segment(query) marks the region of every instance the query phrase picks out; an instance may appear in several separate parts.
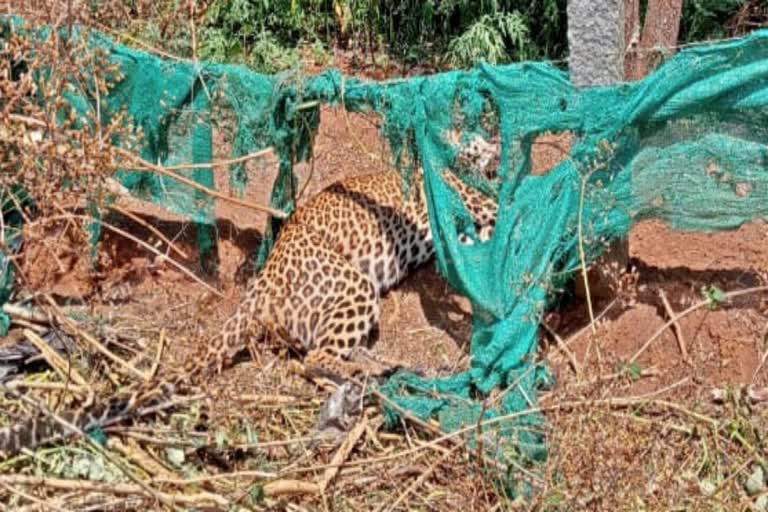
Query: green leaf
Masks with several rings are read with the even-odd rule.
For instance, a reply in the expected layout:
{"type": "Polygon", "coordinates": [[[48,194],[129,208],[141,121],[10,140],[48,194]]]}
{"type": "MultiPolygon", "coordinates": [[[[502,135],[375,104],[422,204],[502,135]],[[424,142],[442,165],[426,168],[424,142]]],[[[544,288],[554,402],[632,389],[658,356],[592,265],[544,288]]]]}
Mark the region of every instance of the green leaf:
{"type": "Polygon", "coordinates": [[[95,427],[88,432],[89,438],[101,446],[106,446],[107,440],[107,436],[105,432],[99,427],[95,427]]]}
{"type": "Polygon", "coordinates": [[[259,440],[258,435],[251,425],[246,425],[246,439],[249,444],[257,444],[259,440]]]}
{"type": "Polygon", "coordinates": [[[726,294],[723,290],[718,287],[714,285],[710,285],[709,287],[704,289],[703,292],[704,298],[708,301],[708,305],[709,309],[713,310],[717,309],[720,305],[724,304],[728,299],[726,294]]]}
{"type": "Polygon", "coordinates": [[[628,375],[632,381],[636,381],[640,379],[642,375],[642,368],[637,362],[633,362],[628,364],[625,369],[628,375]]]}
{"type": "Polygon", "coordinates": [[[251,505],[255,505],[263,503],[265,497],[264,493],[263,486],[259,484],[255,484],[249,491],[248,496],[251,505]]]}

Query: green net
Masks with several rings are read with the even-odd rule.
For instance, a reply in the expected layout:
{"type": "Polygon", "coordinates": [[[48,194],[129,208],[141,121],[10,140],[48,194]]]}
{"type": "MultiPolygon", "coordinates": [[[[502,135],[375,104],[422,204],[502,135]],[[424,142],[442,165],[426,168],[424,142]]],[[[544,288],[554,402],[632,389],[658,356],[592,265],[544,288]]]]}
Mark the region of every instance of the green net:
{"type": "MultiPolygon", "coordinates": [[[[231,139],[233,160],[272,147],[280,160],[280,172],[273,191],[273,207],[287,213],[293,210],[295,181],[292,172],[293,160],[306,158],[310,150],[309,138],[319,123],[317,112],[299,110],[300,88],[292,84],[289,76],[269,76],[253,73],[244,68],[224,65],[199,64],[183,60],[170,61],[118,44],[103,34],[75,27],[62,27],[57,34],[63,40],[85,38],[90,48],[106,51],[111,62],[119,66],[119,77],[113,77],[113,87],[105,98],[96,98],[87,87],[73,80],[67,99],[86,124],[90,121],[88,115],[99,111],[103,124],[126,110],[137,131],[142,134],[140,156],[147,162],[165,167],[186,166],[190,169],[174,169],[177,173],[209,189],[213,188],[213,173],[210,167],[189,165],[213,162],[212,135],[214,118],[234,115],[234,130],[231,139]]],[[[205,266],[210,266],[216,244],[214,203],[211,196],[174,178],[134,169],[124,169],[115,175],[134,196],[156,203],[197,223],[201,262],[205,266]]],[[[16,33],[38,40],[50,37],[50,28],[45,26],[32,28],[20,17],[0,17],[0,41],[16,33]]],[[[245,162],[239,162],[230,167],[231,183],[236,190],[243,191],[248,179],[245,162]]],[[[274,222],[267,234],[260,261],[264,260],[273,240],[270,230],[279,228],[279,222],[274,222]]],[[[94,228],[98,234],[98,221],[94,228]]]]}
{"type": "Polygon", "coordinates": [[[526,64],[503,67],[480,66],[473,71],[438,74],[388,86],[351,81],[346,84],[346,107],[356,110],[370,104],[385,117],[384,131],[396,155],[408,144],[411,152],[419,155],[424,169],[432,229],[440,272],[474,304],[470,371],[445,379],[424,380],[404,372],[389,381],[383,390],[394,403],[424,419],[436,416],[447,431],[475,426],[485,419],[500,456],[539,460],[546,454],[536,427],[541,420],[535,406],[536,387],[549,381],[546,369],[536,364],[534,355],[540,318],[565,278],[580,266],[580,245],[587,263],[593,261],[613,240],[625,238],[633,222],[649,218],[661,219],[675,229],[705,231],[732,229],[768,214],[768,175],[766,159],[768,32],[759,32],[739,41],[684,51],[642,82],[582,90],[573,87],[565,73],[548,64],[526,64]],[[498,222],[491,242],[466,246],[458,243],[458,234],[474,227],[456,194],[439,177],[454,165],[455,152],[444,135],[451,129],[471,130],[489,101],[497,111],[502,142],[498,222]],[[568,131],[576,137],[570,156],[544,176],[531,175],[531,146],[538,134],[568,131]],[[504,390],[494,407],[485,400],[493,389],[504,390]],[[507,415],[508,421],[491,420],[507,415]]]}
{"type": "MultiPolygon", "coordinates": [[[[290,212],[294,205],[294,162],[310,155],[312,134],[320,121],[317,105],[307,108],[306,102],[338,104],[351,111],[379,113],[384,121],[382,130],[408,184],[414,162],[422,166],[439,270],[456,289],[470,299],[474,308],[470,370],[447,378],[428,380],[403,371],[382,386],[388,420],[394,425],[404,410],[423,419],[437,418],[445,431],[472,430],[483,421],[483,446],[501,461],[517,465],[542,460],[546,454],[536,402],[537,389],[552,382],[546,368],[535,357],[540,319],[564,282],[585,262],[595,261],[612,240],[625,238],[634,222],[649,218],[660,219],[675,229],[705,231],[732,229],[768,214],[768,148],[765,144],[768,115],[768,32],[757,32],[739,41],[684,50],[642,82],[577,91],[566,73],[547,63],[491,66],[382,83],[346,80],[335,70],[302,81],[259,75],[238,67],[167,61],[115,44],[102,36],[92,35],[95,44],[107,49],[126,75],[110,97],[105,116],[125,105],[145,134],[144,159],[163,164],[210,161],[210,118],[216,115],[210,95],[219,92],[236,115],[233,157],[272,145],[280,157],[280,172],[272,193],[272,206],[290,212]],[[473,222],[458,196],[441,178],[456,168],[457,149],[446,134],[456,129],[465,135],[487,135],[486,113],[491,111],[502,142],[497,184],[478,178],[470,181],[499,198],[498,222],[489,243],[459,244],[460,233],[475,237],[473,222]],[[531,147],[537,136],[550,132],[570,132],[576,139],[569,156],[545,175],[531,175],[531,147]]],[[[133,191],[207,226],[213,225],[210,199],[172,179],[149,173],[124,172],[122,182],[133,191]]],[[[259,254],[262,262],[281,223],[273,218],[259,254]]],[[[197,169],[190,175],[199,183],[212,187],[211,169],[197,169]]],[[[243,185],[248,177],[243,166],[230,168],[233,183],[243,185]]],[[[213,242],[203,235],[201,245],[213,242]]]]}

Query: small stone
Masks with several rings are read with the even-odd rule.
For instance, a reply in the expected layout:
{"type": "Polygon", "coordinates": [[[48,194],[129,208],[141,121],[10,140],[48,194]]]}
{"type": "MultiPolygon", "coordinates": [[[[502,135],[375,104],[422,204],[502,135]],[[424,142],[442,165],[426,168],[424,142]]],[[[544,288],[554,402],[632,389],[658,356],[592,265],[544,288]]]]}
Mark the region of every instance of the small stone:
{"type": "Polygon", "coordinates": [[[747,480],[744,485],[746,491],[749,496],[754,496],[763,492],[766,486],[765,479],[765,475],[762,467],[758,465],[747,480]]]}
{"type": "Polygon", "coordinates": [[[768,494],[761,494],[756,500],[754,504],[754,510],[757,512],[768,512],[768,494]]]}
{"type": "Polygon", "coordinates": [[[724,403],[727,398],[727,390],[719,388],[715,388],[711,390],[711,397],[713,402],[718,403],[724,403]]]}
{"type": "Polygon", "coordinates": [[[708,480],[703,480],[699,482],[699,488],[701,493],[706,496],[710,496],[714,494],[717,489],[716,484],[710,480],[706,479],[708,480]]]}
{"type": "Polygon", "coordinates": [[[179,467],[184,464],[185,460],[185,454],[183,450],[178,448],[170,447],[165,450],[166,454],[166,458],[169,462],[175,466],[179,467]]]}

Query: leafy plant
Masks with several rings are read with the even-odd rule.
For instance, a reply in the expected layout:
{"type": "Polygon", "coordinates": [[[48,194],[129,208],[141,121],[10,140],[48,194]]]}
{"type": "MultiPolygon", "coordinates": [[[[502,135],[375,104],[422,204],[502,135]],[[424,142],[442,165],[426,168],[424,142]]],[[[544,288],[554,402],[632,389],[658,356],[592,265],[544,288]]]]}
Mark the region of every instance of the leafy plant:
{"type": "Polygon", "coordinates": [[[299,53],[295,48],[288,49],[281,45],[277,38],[270,31],[266,31],[259,34],[255,39],[245,60],[245,62],[255,70],[266,73],[274,73],[298,66],[300,62],[299,53]]]}
{"type": "Polygon", "coordinates": [[[639,380],[642,376],[642,367],[636,362],[630,362],[632,363],[627,363],[620,366],[620,373],[624,374],[632,380],[633,382],[639,380]]]}
{"type": "MultiPolygon", "coordinates": [[[[434,60],[455,67],[469,67],[482,60],[492,63],[503,63],[527,59],[561,60],[567,55],[566,0],[290,0],[211,0],[198,29],[199,54],[203,58],[224,62],[235,62],[249,65],[262,72],[274,72],[295,66],[300,60],[297,47],[310,45],[310,51],[305,53],[319,64],[329,63],[330,59],[323,49],[338,46],[364,52],[364,59],[374,66],[394,59],[404,64],[415,65],[434,60]]],[[[759,5],[763,0],[686,0],[683,5],[680,43],[730,37],[733,31],[730,24],[747,5],[759,5]]],[[[152,6],[162,20],[131,22],[130,32],[183,57],[191,56],[189,25],[178,0],[169,0],[152,6]],[[167,18],[176,20],[169,24],[167,18]]],[[[647,0],[641,0],[641,19],[647,7],[647,0]]]]}
{"type": "Polygon", "coordinates": [[[726,26],[728,21],[744,6],[749,3],[749,0],[691,0],[684,2],[680,41],[685,42],[702,41],[730,37],[726,26]]]}
{"type": "Polygon", "coordinates": [[[331,62],[332,56],[330,52],[326,48],[324,44],[320,40],[316,40],[310,45],[309,50],[310,54],[315,64],[320,65],[325,65],[331,62]]]}
{"type": "Polygon", "coordinates": [[[531,44],[528,34],[529,29],[523,17],[517,12],[492,15],[485,15],[470,26],[468,30],[450,43],[447,58],[451,65],[458,67],[471,67],[475,63],[482,60],[495,64],[524,59],[531,44]]]}
{"type": "Polygon", "coordinates": [[[333,20],[325,0],[261,0],[257,2],[249,0],[213,0],[206,13],[205,23],[201,30],[200,57],[215,61],[247,64],[258,72],[273,73],[294,67],[300,62],[299,53],[296,48],[303,38],[318,40],[317,34],[333,20]]]}
{"type": "MultiPolygon", "coordinates": [[[[383,54],[411,64],[417,64],[437,56],[448,56],[444,60],[455,65],[468,66],[481,59],[491,62],[507,62],[520,59],[541,57],[556,58],[562,57],[567,47],[564,28],[566,0],[495,0],[478,2],[460,0],[213,0],[206,13],[206,19],[201,31],[201,56],[215,60],[247,63],[263,71],[292,65],[297,57],[286,50],[310,41],[328,48],[335,45],[362,50],[371,64],[378,64],[383,54]]],[[[320,53],[312,51],[316,61],[320,53]]]]}
{"type": "Polygon", "coordinates": [[[708,308],[712,310],[716,309],[727,302],[728,298],[724,291],[718,287],[714,285],[710,285],[709,287],[702,287],[702,294],[708,302],[708,308]]]}

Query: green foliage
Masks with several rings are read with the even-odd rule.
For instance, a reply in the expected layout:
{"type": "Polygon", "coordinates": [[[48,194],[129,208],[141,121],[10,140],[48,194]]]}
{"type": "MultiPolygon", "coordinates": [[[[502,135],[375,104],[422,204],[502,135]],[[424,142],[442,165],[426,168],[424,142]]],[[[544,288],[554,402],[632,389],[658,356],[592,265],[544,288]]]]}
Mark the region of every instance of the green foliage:
{"type": "Polygon", "coordinates": [[[702,294],[708,302],[708,309],[714,310],[726,303],[728,298],[724,291],[718,287],[714,285],[710,285],[709,287],[704,287],[702,290],[702,294]]]}
{"type": "MultiPolygon", "coordinates": [[[[245,64],[260,72],[272,73],[298,66],[302,55],[296,48],[309,46],[308,54],[318,65],[329,64],[330,56],[326,49],[339,45],[364,53],[375,65],[387,65],[392,59],[412,65],[434,60],[455,67],[469,67],[482,60],[492,63],[503,63],[529,59],[561,59],[567,56],[567,0],[216,0],[212,1],[198,30],[199,57],[215,61],[245,64]]],[[[762,5],[766,0],[686,0],[683,4],[680,35],[680,44],[734,36],[733,23],[740,10],[749,4],[762,5]]],[[[180,0],[159,1],[152,9],[156,16],[140,16],[129,22],[129,34],[158,45],[177,56],[192,57],[190,27],[180,0]]],[[[641,23],[645,16],[648,0],[640,0],[641,23]]]]}
{"type": "Polygon", "coordinates": [[[749,0],[688,0],[684,2],[681,25],[680,42],[686,42],[701,41],[731,37],[727,27],[728,22],[735,16],[742,7],[749,3],[749,0]]]}
{"type": "Polygon", "coordinates": [[[473,1],[467,0],[354,0],[349,2],[351,15],[350,30],[369,43],[374,38],[369,34],[374,29],[390,53],[402,59],[416,48],[420,48],[440,54],[446,51],[450,54],[448,61],[467,66],[467,59],[494,61],[517,60],[534,56],[557,58],[562,56],[566,48],[565,29],[566,0],[536,0],[532,1],[510,0],[473,1]],[[526,52],[520,50],[525,45],[526,52]]]}
{"type": "Polygon", "coordinates": [[[328,8],[329,2],[322,0],[214,0],[207,11],[206,23],[201,31],[200,57],[214,61],[246,64],[258,72],[273,73],[297,66],[300,61],[299,52],[295,49],[304,37],[316,35],[332,21],[328,8]]]}
{"type": "MultiPolygon", "coordinates": [[[[129,45],[135,42],[130,38],[135,38],[181,58],[192,58],[192,47],[191,26],[189,22],[187,4],[181,0],[165,0],[152,3],[142,3],[141,7],[134,0],[123,0],[126,16],[110,21],[110,25],[118,29],[128,37],[122,42],[129,45]]],[[[97,3],[91,5],[93,15],[99,11],[97,3]]]]}
{"type": "Polygon", "coordinates": [[[258,71],[272,72],[294,66],[300,61],[298,52],[288,49],[312,42],[312,54],[316,62],[326,57],[318,49],[338,44],[363,50],[375,64],[387,60],[382,54],[413,64],[423,62],[431,57],[444,55],[449,64],[466,67],[480,60],[491,62],[507,62],[529,58],[561,58],[566,50],[565,27],[566,0],[497,0],[477,2],[466,0],[213,0],[206,14],[206,20],[199,37],[201,57],[216,61],[246,63],[258,71]]]}
{"type": "Polygon", "coordinates": [[[635,381],[639,380],[642,376],[642,367],[636,362],[630,362],[632,363],[621,364],[619,367],[619,372],[625,375],[631,379],[629,380],[635,381]]]}
{"type": "Polygon", "coordinates": [[[469,27],[467,31],[450,43],[447,57],[449,62],[454,66],[463,68],[472,67],[476,62],[484,60],[492,64],[504,63],[514,60],[522,60],[526,58],[526,53],[531,44],[528,34],[528,27],[524,19],[517,11],[513,13],[501,13],[493,15],[485,15],[469,27]]]}
{"type": "Polygon", "coordinates": [[[251,488],[248,493],[248,500],[251,505],[259,505],[264,503],[265,497],[263,485],[259,484],[254,484],[251,488]]]}
{"type": "Polygon", "coordinates": [[[315,40],[309,47],[309,52],[313,60],[316,65],[326,65],[330,63],[332,59],[332,55],[325,46],[320,40],[315,40]]]}

